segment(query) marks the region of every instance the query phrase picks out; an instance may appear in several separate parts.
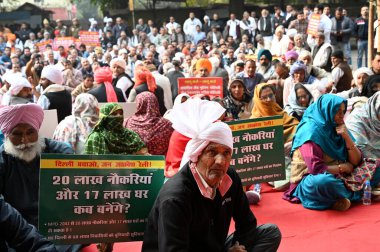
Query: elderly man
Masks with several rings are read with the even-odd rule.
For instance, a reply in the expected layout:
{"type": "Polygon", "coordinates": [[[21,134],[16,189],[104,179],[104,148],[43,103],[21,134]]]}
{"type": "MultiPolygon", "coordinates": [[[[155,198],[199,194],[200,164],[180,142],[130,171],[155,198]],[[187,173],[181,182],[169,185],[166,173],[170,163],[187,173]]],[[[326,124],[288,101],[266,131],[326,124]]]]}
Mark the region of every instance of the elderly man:
{"type": "Polygon", "coordinates": [[[273,64],[272,63],[272,55],[270,51],[265,49],[261,49],[258,53],[258,59],[260,63],[260,64],[256,72],[260,74],[264,77],[265,80],[267,80],[274,74],[275,70],[275,68],[273,64]]]}
{"type": "Polygon", "coordinates": [[[252,95],[256,85],[261,83],[264,82],[264,78],[262,74],[258,73],[256,73],[256,62],[253,60],[247,60],[245,63],[244,70],[245,71],[241,73],[236,75],[236,77],[241,78],[243,78],[244,82],[244,84],[251,95],[252,95]]]}
{"type": "Polygon", "coordinates": [[[348,90],[351,88],[351,83],[353,79],[352,71],[350,67],[344,60],[344,56],[343,51],[338,50],[340,51],[334,51],[331,56],[331,61],[333,66],[332,69],[332,77],[335,88],[337,92],[340,92],[348,90]]]}
{"type": "Polygon", "coordinates": [[[210,74],[212,70],[212,64],[209,60],[205,58],[200,58],[202,59],[197,60],[196,65],[196,73],[195,71],[196,77],[209,77],[210,74]]]}
{"type": "Polygon", "coordinates": [[[316,36],[315,35],[316,45],[312,48],[313,66],[315,66],[321,68],[327,71],[327,72],[331,72],[331,67],[332,65],[330,59],[332,51],[332,47],[331,47],[330,43],[325,42],[325,36],[322,32],[318,32],[316,36]]]}
{"type": "Polygon", "coordinates": [[[42,71],[40,81],[40,85],[36,87],[39,93],[35,93],[36,97],[40,94],[38,98],[37,104],[41,106],[43,110],[48,110],[57,109],[58,121],[59,122],[67,116],[71,115],[72,103],[72,98],[70,92],[66,90],[63,85],[63,79],[62,72],[57,67],[49,65],[44,67],[42,71]]]}
{"type": "Polygon", "coordinates": [[[32,86],[27,79],[17,74],[11,74],[11,77],[7,79],[9,79],[10,87],[6,94],[2,97],[1,104],[4,105],[11,105],[24,104],[31,103],[33,98],[32,93],[32,86]]]}
{"type": "Polygon", "coordinates": [[[40,106],[33,104],[26,104],[22,105],[8,106],[0,109],[0,129],[5,137],[5,142],[0,148],[0,192],[6,201],[19,211],[24,218],[32,225],[37,226],[38,222],[38,204],[39,182],[40,158],[40,153],[57,153],[72,154],[73,150],[66,144],[43,138],[39,136],[38,132],[42,123],[44,115],[43,111],[40,106]]]}
{"type": "Polygon", "coordinates": [[[134,85],[134,83],[132,79],[126,72],[126,61],[120,58],[116,58],[110,61],[110,63],[113,77],[112,84],[123,91],[124,99],[127,100],[130,92],[134,85]]]}
{"type": "Polygon", "coordinates": [[[257,226],[257,220],[251,211],[238,174],[228,166],[231,160],[233,145],[233,139],[231,129],[223,122],[212,122],[225,112],[219,104],[199,99],[191,99],[173,109],[173,126],[182,134],[186,131],[190,140],[187,144],[182,160],[180,171],[165,183],[160,192],[149,216],[143,242],[142,251],[264,251],[276,251],[281,241],[281,234],[277,226],[270,224],[257,226]],[[233,235],[228,236],[231,219],[234,218],[236,230],[233,235]],[[199,115],[195,120],[189,120],[193,115],[199,115]]]}

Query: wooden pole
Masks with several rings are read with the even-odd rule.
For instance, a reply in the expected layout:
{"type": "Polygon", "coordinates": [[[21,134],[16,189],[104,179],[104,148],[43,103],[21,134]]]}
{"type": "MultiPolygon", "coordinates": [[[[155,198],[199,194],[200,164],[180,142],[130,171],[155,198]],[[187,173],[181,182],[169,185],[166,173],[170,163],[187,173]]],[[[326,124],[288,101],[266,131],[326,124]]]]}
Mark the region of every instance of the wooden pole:
{"type": "Polygon", "coordinates": [[[374,7],[374,0],[369,0],[369,11],[368,30],[368,66],[371,66],[372,60],[374,55],[373,51],[374,47],[374,7]]]}

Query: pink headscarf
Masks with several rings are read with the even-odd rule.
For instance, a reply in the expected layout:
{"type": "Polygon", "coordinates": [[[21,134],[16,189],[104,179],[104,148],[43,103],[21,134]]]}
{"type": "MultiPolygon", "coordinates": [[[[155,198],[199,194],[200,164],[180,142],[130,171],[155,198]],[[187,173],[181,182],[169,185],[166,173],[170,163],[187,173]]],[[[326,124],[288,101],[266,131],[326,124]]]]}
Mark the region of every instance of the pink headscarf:
{"type": "Polygon", "coordinates": [[[14,128],[16,126],[19,124],[24,123],[28,124],[38,131],[40,129],[42,122],[44,118],[44,113],[42,109],[39,105],[33,104],[21,104],[23,105],[6,106],[0,108],[0,129],[5,136],[8,136],[14,128]]]}

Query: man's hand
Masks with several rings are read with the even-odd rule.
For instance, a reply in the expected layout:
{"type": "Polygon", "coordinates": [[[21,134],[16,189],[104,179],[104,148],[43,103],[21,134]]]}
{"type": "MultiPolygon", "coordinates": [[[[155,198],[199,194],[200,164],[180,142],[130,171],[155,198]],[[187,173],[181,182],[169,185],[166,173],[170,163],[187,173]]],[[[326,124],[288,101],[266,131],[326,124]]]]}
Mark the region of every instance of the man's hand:
{"type": "Polygon", "coordinates": [[[236,242],[235,245],[234,245],[230,248],[229,248],[228,252],[247,252],[244,245],[239,245],[239,242],[236,242]]]}

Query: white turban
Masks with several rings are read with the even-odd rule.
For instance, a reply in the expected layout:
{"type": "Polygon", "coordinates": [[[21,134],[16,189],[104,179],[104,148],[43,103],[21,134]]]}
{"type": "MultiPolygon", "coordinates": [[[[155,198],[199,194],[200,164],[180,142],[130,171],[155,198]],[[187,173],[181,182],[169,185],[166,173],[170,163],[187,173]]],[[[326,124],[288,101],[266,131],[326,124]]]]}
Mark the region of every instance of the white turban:
{"type": "Polygon", "coordinates": [[[367,67],[363,67],[359,68],[355,71],[353,73],[353,77],[356,84],[358,76],[360,74],[366,73],[364,74],[367,74],[368,76],[372,76],[373,74],[373,72],[367,67]]]}
{"type": "Polygon", "coordinates": [[[54,83],[55,84],[63,84],[63,75],[61,70],[57,67],[52,65],[49,65],[44,67],[41,74],[41,78],[45,78],[54,83]]]}
{"type": "Polygon", "coordinates": [[[173,128],[181,134],[192,139],[187,143],[180,167],[183,167],[188,161],[197,162],[200,155],[205,147],[212,142],[222,144],[232,149],[233,145],[232,131],[228,125],[222,122],[215,122],[226,110],[217,102],[202,100],[198,98],[192,98],[174,107],[171,113],[172,123],[173,128]]]}
{"type": "Polygon", "coordinates": [[[31,88],[32,88],[32,86],[27,79],[18,75],[15,75],[10,81],[10,87],[8,91],[8,93],[12,96],[14,96],[18,94],[24,87],[31,88]]]}
{"type": "Polygon", "coordinates": [[[124,59],[119,58],[115,58],[111,60],[110,65],[112,69],[114,66],[118,66],[125,70],[126,68],[126,63],[124,59]]]}
{"type": "Polygon", "coordinates": [[[1,76],[2,81],[4,81],[8,83],[10,86],[12,82],[12,81],[16,76],[21,77],[22,75],[22,74],[18,72],[16,73],[10,72],[12,71],[8,71],[1,76]]]}
{"type": "Polygon", "coordinates": [[[216,57],[210,57],[209,60],[210,61],[212,65],[214,70],[218,67],[219,67],[220,63],[220,60],[216,57]]]}

